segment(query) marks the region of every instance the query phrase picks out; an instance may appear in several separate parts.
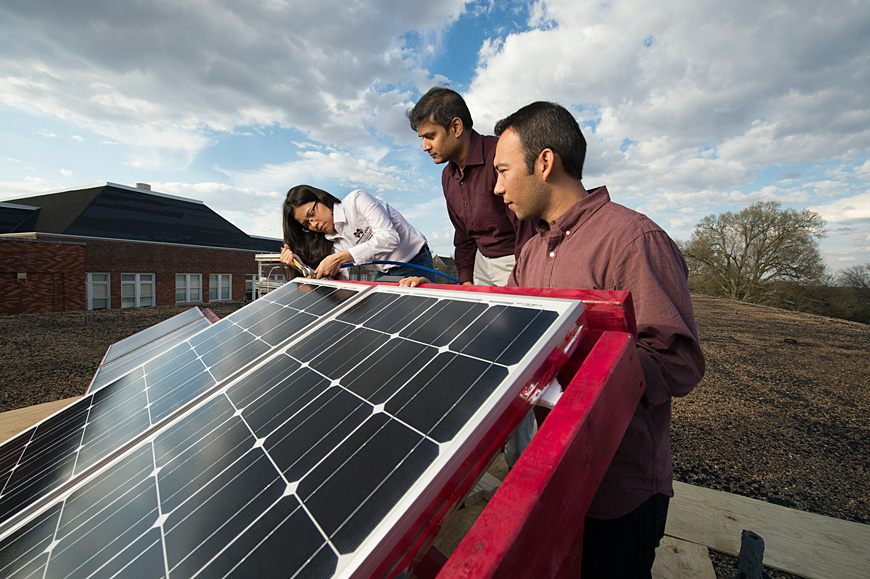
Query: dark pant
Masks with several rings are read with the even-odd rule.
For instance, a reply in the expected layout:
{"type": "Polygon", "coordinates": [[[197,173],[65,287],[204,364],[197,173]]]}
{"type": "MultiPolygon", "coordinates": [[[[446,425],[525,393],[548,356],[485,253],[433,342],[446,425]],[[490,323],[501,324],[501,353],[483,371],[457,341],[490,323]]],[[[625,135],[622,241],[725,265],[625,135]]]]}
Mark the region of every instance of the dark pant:
{"type": "Polygon", "coordinates": [[[607,578],[612,579],[650,579],[656,548],[664,534],[669,498],[663,494],[657,494],[651,497],[635,510],[621,517],[614,519],[595,519],[587,517],[584,524],[581,579],[607,578]]]}
{"type": "MultiPolygon", "coordinates": [[[[379,272],[375,277],[375,281],[382,277],[387,275],[392,276],[400,276],[404,277],[419,276],[428,277],[431,281],[434,276],[423,270],[402,265],[404,266],[395,266],[388,269],[386,273],[379,272]]],[[[424,245],[416,256],[406,263],[416,265],[432,269],[434,268],[432,255],[427,243],[424,245]]]]}

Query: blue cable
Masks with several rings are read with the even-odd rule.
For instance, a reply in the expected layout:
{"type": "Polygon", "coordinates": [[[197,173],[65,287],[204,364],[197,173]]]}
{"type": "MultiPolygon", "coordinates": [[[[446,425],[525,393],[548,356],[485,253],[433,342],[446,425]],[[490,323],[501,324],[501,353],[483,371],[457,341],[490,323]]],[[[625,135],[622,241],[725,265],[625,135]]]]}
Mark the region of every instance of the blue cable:
{"type": "MultiPolygon", "coordinates": [[[[369,263],[360,265],[379,264],[396,265],[410,267],[441,276],[449,279],[457,283],[461,283],[459,279],[449,275],[427,267],[409,263],[383,260],[375,260],[369,263]]],[[[341,269],[355,265],[351,262],[341,264],[341,269]]]]}

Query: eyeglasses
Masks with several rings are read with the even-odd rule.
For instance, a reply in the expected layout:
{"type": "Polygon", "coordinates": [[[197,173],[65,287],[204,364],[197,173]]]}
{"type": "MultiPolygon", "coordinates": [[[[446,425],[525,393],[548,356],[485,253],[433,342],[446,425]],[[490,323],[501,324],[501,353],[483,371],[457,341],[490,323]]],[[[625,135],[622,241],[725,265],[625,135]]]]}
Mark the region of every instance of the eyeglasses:
{"type": "Polygon", "coordinates": [[[310,231],[309,228],[311,220],[314,218],[318,201],[315,201],[313,206],[311,208],[307,213],[305,218],[300,222],[302,226],[303,231],[308,232],[310,231]]]}

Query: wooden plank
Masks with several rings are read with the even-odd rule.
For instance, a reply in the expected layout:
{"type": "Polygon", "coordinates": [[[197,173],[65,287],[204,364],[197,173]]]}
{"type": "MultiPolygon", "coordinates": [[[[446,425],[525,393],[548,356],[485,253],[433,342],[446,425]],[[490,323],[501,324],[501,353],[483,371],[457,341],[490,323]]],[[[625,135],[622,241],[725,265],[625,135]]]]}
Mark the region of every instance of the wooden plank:
{"type": "Polygon", "coordinates": [[[711,549],[735,556],[739,555],[741,534],[744,529],[753,531],[763,538],[765,545],[763,565],[811,579],[865,579],[870,569],[870,525],[841,520],[787,508],[757,500],[676,482],[674,486],[675,495],[669,506],[666,535],[707,546],[711,549]]]}
{"type": "Polygon", "coordinates": [[[710,558],[708,549],[704,546],[671,537],[665,536],[656,552],[656,556],[652,570],[652,579],[716,579],[716,574],[710,558]]]}
{"type": "Polygon", "coordinates": [[[497,478],[488,472],[484,472],[480,479],[479,479],[470,493],[466,497],[463,504],[468,507],[481,501],[488,501],[493,495],[502,482],[497,478]]]}
{"type": "Polygon", "coordinates": [[[17,434],[56,412],[78,400],[81,397],[74,397],[0,413],[0,442],[5,441],[17,434]]]}
{"type": "Polygon", "coordinates": [[[484,494],[485,492],[484,488],[479,484],[475,484],[475,485],[465,498],[463,502],[463,507],[469,507],[478,503],[485,500],[484,494]]]}
{"type": "Polygon", "coordinates": [[[484,490],[484,500],[490,500],[500,485],[502,481],[488,472],[485,472],[478,483],[484,490]]]}
{"type": "MultiPolygon", "coordinates": [[[[717,579],[710,557],[708,549],[704,546],[671,537],[665,536],[656,552],[656,557],[652,572],[653,579],[717,579]]],[[[449,558],[454,552],[485,507],[485,502],[481,500],[469,508],[459,510],[447,520],[438,536],[431,547],[449,558]]],[[[437,570],[416,568],[413,577],[434,577],[441,568],[437,570]]],[[[481,478],[488,477],[488,484],[493,482],[500,483],[498,478],[488,472],[481,478]]]]}

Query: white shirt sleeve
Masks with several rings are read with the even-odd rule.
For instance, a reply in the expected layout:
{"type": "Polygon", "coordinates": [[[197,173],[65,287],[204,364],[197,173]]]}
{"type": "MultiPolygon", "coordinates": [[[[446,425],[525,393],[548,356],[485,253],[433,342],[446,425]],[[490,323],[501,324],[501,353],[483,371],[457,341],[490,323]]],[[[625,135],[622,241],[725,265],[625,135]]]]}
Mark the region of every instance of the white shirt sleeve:
{"type": "Polygon", "coordinates": [[[368,193],[362,190],[357,190],[342,202],[350,230],[346,234],[353,235],[356,230],[360,230],[365,234],[370,227],[371,237],[366,241],[349,248],[354,264],[368,263],[378,258],[382,259],[395,251],[400,242],[400,237],[393,225],[386,207],[368,193]]]}

